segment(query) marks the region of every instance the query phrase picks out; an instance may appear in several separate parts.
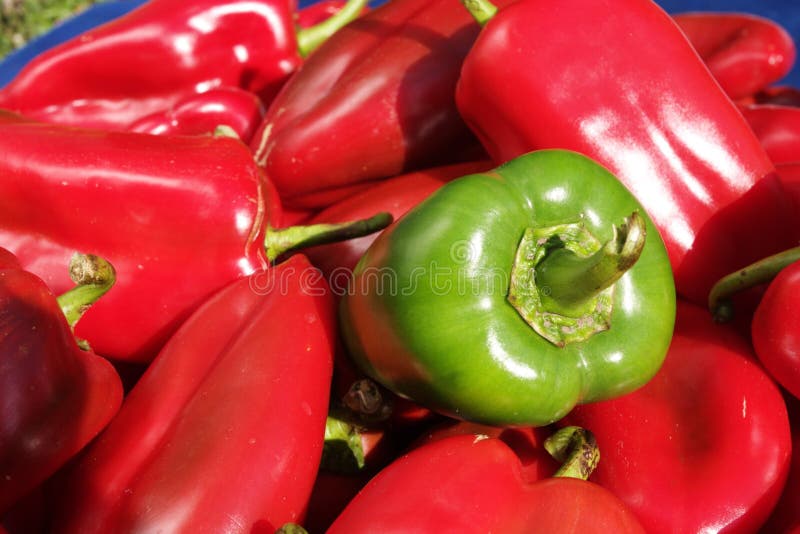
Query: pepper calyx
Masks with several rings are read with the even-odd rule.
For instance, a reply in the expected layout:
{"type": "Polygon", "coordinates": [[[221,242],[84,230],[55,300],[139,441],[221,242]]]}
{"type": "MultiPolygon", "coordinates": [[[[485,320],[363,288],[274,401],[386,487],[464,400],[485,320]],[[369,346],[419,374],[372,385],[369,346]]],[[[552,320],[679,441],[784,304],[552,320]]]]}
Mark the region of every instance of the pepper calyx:
{"type": "Polygon", "coordinates": [[[57,297],[57,301],[63,312],[71,329],[73,329],[78,321],[89,308],[113,286],[116,280],[116,273],[112,265],[106,260],[96,255],[75,253],[72,257],[69,264],[69,276],[76,286],[63,294],[57,297]]]}
{"type": "Polygon", "coordinates": [[[613,237],[604,245],[586,229],[582,222],[563,224],[542,228],[532,227],[526,229],[518,247],[512,269],[508,301],[537,333],[558,347],[583,341],[598,333],[610,329],[615,282],[636,263],[643,250],[646,236],[645,220],[635,211],[620,225],[613,228],[613,237]]]}
{"type": "Polygon", "coordinates": [[[575,478],[587,480],[599,462],[600,452],[594,436],[589,430],[576,426],[568,426],[558,430],[545,440],[544,447],[553,458],[562,463],[560,467],[553,476],[575,478]]]}

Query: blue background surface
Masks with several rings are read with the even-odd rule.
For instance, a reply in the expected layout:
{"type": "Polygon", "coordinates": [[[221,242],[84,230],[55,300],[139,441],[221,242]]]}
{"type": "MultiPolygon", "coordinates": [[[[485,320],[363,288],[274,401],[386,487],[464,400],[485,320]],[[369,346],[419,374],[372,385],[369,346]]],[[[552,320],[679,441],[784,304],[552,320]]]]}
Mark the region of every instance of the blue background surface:
{"type": "MultiPolygon", "coordinates": [[[[31,41],[24,47],[8,55],[0,61],[0,87],[8,83],[25,64],[42,51],[73,37],[88,29],[122,15],[146,0],[110,0],[92,6],[77,16],[61,24],[45,34],[31,41]]],[[[667,12],[674,13],[686,11],[736,11],[753,13],[770,18],[780,23],[792,34],[796,42],[800,43],[800,4],[795,0],[656,0],[667,12]]],[[[796,65],[790,74],[780,82],[800,87],[800,66],[796,65]]],[[[300,0],[301,7],[311,4],[314,0],[300,0]]],[[[376,0],[371,5],[379,5],[383,0],[376,0]]]]}

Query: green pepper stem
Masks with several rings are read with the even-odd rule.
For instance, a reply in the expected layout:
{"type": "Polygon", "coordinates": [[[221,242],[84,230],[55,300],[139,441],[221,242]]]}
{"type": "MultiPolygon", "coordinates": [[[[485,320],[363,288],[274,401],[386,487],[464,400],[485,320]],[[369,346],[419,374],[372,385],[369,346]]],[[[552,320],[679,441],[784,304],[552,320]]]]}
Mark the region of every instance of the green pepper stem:
{"type": "Polygon", "coordinates": [[[334,224],[319,224],[304,226],[294,226],[280,229],[268,228],[266,234],[264,245],[267,258],[272,263],[283,254],[300,249],[364,236],[381,230],[392,222],[392,215],[387,212],[381,212],[369,218],[360,220],[334,224]]]}
{"type": "Polygon", "coordinates": [[[275,531],[275,534],[308,534],[308,531],[301,526],[297,524],[293,523],[286,523],[275,531]]]}
{"type": "Polygon", "coordinates": [[[297,30],[296,37],[300,55],[304,58],[309,55],[332,35],[353,20],[356,19],[368,4],[368,0],[348,0],[344,6],[332,16],[321,22],[313,26],[306,28],[297,30]]]}
{"type": "Polygon", "coordinates": [[[342,474],[355,474],[365,467],[365,455],[363,447],[360,428],[348,421],[344,415],[337,414],[333,409],[326,420],[322,456],[320,464],[320,469],[330,472],[342,474]]]}
{"type": "Polygon", "coordinates": [[[542,291],[547,308],[551,311],[569,314],[574,313],[588,301],[612,285],[634,265],[642,253],[646,238],[646,228],[644,218],[635,211],[620,225],[613,228],[614,236],[597,252],[587,257],[581,257],[571,250],[563,247],[552,249],[535,267],[536,284],[542,291]]]}
{"type": "Polygon", "coordinates": [[[800,247],[795,247],[781,252],[760,260],[746,267],[727,275],[718,281],[711,289],[708,299],[708,306],[716,322],[727,322],[733,318],[733,309],[731,298],[734,294],[770,281],[784,268],[800,259],[800,247]]]}
{"type": "Polygon", "coordinates": [[[478,23],[479,25],[483,26],[497,13],[497,7],[488,0],[461,0],[461,2],[472,15],[478,23]]]}
{"type": "Polygon", "coordinates": [[[70,279],[77,285],[58,297],[57,301],[63,312],[70,327],[74,329],[75,325],[87,310],[115,284],[116,274],[112,265],[104,259],[97,256],[76,253],[72,256],[69,266],[70,279]]]}
{"type": "Polygon", "coordinates": [[[563,463],[553,476],[558,477],[567,477],[587,480],[598,464],[600,457],[600,452],[593,434],[589,431],[583,428],[575,426],[569,426],[558,430],[545,440],[544,447],[556,460],[563,463]]]}

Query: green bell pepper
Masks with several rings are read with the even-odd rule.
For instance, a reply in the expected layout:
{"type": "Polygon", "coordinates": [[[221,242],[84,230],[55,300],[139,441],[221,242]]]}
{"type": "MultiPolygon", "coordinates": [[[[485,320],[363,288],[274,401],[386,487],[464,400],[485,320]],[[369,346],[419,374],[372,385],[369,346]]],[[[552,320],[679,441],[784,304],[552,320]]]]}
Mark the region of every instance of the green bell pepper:
{"type": "Polygon", "coordinates": [[[526,154],[488,172],[466,176],[449,183],[386,230],[362,257],[341,303],[340,320],[345,343],[353,359],[367,374],[398,394],[449,416],[494,425],[545,425],[564,417],[575,405],[617,397],[643,386],[660,368],[670,342],[675,316],[675,289],[670,265],[662,239],[642,207],[619,181],[599,164],[577,153],[560,150],[544,150],[526,154]]]}

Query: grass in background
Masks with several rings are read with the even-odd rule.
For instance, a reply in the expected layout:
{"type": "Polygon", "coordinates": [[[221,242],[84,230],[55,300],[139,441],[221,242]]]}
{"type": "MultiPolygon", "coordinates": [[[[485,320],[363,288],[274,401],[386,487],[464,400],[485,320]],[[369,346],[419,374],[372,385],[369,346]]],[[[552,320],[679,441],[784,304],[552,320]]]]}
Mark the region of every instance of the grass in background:
{"type": "Polygon", "coordinates": [[[98,2],[100,0],[0,0],[0,58],[28,42],[32,38],[49,30],[53,25],[98,2]]]}

